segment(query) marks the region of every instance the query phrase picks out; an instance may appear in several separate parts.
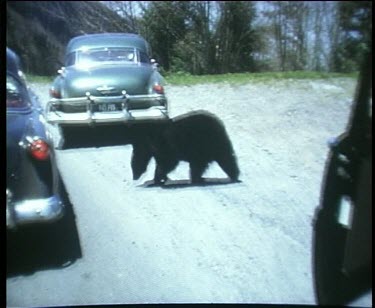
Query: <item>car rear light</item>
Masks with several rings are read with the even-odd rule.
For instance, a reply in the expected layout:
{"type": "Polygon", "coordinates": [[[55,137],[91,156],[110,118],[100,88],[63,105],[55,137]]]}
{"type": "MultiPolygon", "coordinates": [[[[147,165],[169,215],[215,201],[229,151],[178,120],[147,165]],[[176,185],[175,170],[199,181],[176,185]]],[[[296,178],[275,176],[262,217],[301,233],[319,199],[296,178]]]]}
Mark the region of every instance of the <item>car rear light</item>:
{"type": "Polygon", "coordinates": [[[11,108],[23,108],[28,106],[27,101],[23,100],[25,99],[17,98],[12,98],[8,99],[7,97],[6,102],[6,107],[11,108]]]}
{"type": "Polygon", "coordinates": [[[54,98],[58,98],[57,99],[61,98],[61,94],[60,91],[59,91],[52,87],[50,90],[50,96],[54,98]]]}
{"type": "Polygon", "coordinates": [[[49,154],[50,150],[49,151],[49,146],[45,141],[41,139],[37,139],[32,141],[29,147],[29,151],[32,157],[38,160],[45,160],[49,158],[49,154]]]}
{"type": "Polygon", "coordinates": [[[164,90],[163,86],[159,85],[160,84],[156,84],[153,86],[153,90],[158,94],[164,94],[164,90]]]}

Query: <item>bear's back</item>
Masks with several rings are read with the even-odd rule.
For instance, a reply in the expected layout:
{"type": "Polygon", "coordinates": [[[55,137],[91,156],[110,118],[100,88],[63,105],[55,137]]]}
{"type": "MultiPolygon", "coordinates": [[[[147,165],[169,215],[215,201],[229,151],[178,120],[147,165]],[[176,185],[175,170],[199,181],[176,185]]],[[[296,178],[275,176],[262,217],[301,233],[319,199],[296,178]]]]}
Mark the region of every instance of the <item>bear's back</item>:
{"type": "Polygon", "coordinates": [[[204,160],[214,160],[217,154],[222,151],[232,151],[232,147],[223,123],[216,115],[204,110],[196,110],[173,118],[164,135],[169,144],[180,159],[189,160],[203,159],[204,160]]]}

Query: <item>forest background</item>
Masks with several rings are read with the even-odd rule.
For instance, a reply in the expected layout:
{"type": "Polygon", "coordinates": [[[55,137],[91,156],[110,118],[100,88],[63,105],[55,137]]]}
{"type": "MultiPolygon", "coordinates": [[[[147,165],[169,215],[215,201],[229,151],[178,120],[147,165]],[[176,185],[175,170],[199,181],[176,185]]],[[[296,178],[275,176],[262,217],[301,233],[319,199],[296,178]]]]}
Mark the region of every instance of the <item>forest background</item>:
{"type": "Polygon", "coordinates": [[[345,73],[358,71],[363,53],[371,43],[372,25],[372,1],[366,1],[29,1],[7,1],[7,18],[6,37],[7,45],[20,55],[26,73],[35,75],[52,76],[63,64],[65,46],[72,37],[83,34],[107,32],[127,32],[140,34],[150,43],[154,57],[158,62],[163,73],[200,75],[254,72],[277,72],[300,71],[335,72],[345,73]]]}

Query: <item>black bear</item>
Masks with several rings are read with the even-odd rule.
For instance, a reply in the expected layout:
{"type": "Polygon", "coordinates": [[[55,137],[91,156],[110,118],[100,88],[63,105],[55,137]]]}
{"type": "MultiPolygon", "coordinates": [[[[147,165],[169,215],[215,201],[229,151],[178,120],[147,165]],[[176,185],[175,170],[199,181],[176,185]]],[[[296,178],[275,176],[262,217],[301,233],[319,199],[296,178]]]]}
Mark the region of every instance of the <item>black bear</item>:
{"type": "Polygon", "coordinates": [[[167,179],[167,174],[173,170],[178,165],[179,161],[188,161],[190,168],[190,178],[192,183],[198,183],[203,181],[202,175],[210,162],[216,161],[232,181],[238,181],[239,171],[235,154],[230,140],[223,123],[218,117],[211,113],[203,110],[198,110],[175,117],[164,123],[155,123],[139,128],[133,141],[133,151],[131,161],[131,166],[133,174],[133,179],[136,180],[144,173],[151,158],[154,157],[156,162],[156,168],[154,178],[154,183],[159,185],[164,183],[167,179]]]}

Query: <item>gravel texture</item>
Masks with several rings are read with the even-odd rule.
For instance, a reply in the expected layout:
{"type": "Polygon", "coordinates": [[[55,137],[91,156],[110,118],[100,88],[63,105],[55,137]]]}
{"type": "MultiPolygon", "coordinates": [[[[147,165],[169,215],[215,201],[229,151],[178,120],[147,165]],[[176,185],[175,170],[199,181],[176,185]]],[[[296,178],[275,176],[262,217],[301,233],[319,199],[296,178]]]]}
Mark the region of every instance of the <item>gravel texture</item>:
{"type": "MultiPolygon", "coordinates": [[[[314,212],[319,203],[320,187],[328,151],[327,140],[342,133],[347,124],[356,84],[350,77],[321,80],[283,80],[234,85],[228,83],[187,86],[166,86],[166,92],[171,108],[171,117],[191,110],[204,109],[216,114],[223,120],[236,152],[240,169],[240,183],[202,186],[177,185],[172,189],[156,187],[146,188],[143,184],[153,178],[154,160],[149,166],[145,175],[137,182],[132,181],[130,162],[132,147],[128,145],[106,147],[57,150],[59,168],[75,211],[83,257],[70,267],[53,271],[40,271],[31,276],[7,279],[7,306],[28,306],[108,303],[230,303],[315,304],[312,271],[312,223],[314,212]]],[[[182,162],[169,176],[173,181],[188,180],[188,165],[182,162]]],[[[203,176],[212,179],[227,177],[214,162],[203,176]]],[[[30,84],[45,105],[48,98],[48,85],[30,84]]],[[[361,304],[370,307],[371,298],[361,304]]],[[[57,131],[51,126],[54,136],[58,139],[57,131]]]]}

